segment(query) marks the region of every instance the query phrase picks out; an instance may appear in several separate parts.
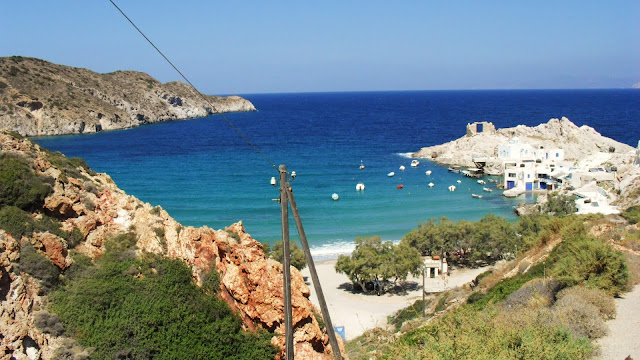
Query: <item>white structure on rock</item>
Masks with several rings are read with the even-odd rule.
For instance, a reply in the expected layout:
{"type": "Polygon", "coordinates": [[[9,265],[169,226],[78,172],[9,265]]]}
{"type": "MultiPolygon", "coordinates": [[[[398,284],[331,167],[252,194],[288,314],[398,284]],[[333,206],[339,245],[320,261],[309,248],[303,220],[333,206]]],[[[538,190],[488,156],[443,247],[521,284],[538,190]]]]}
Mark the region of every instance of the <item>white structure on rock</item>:
{"type": "Polygon", "coordinates": [[[503,185],[505,189],[518,189],[522,191],[543,190],[556,190],[557,180],[553,180],[553,175],[559,167],[559,162],[564,160],[564,149],[546,149],[542,147],[536,148],[528,144],[522,143],[517,137],[513,137],[508,144],[502,144],[498,146],[498,158],[502,160],[504,173],[504,178],[503,185]]]}

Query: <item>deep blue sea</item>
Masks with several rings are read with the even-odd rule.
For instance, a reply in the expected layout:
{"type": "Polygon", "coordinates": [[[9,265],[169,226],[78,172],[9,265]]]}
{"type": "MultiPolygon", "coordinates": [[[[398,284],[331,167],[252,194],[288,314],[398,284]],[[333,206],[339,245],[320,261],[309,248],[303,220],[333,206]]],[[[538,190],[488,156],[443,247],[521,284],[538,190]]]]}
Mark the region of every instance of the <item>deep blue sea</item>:
{"type": "MultiPolygon", "coordinates": [[[[565,116],[578,125],[589,125],[605,136],[636,147],[640,134],[640,90],[625,90],[434,91],[267,94],[242,95],[256,106],[257,112],[226,114],[229,119],[276,164],[284,164],[298,175],[292,184],[306,233],[316,256],[327,257],[349,250],[357,236],[379,235],[386,240],[398,240],[419,223],[435,217],[476,220],[489,213],[514,219],[513,205],[533,198],[506,199],[498,192],[484,193],[480,184],[426,160],[414,169],[405,154],[427,146],[443,143],[464,136],[466,123],[491,120],[498,129],[522,124],[532,126],[565,116]],[[362,193],[355,190],[358,181],[367,187],[362,193]],[[484,199],[472,198],[470,193],[483,193],[484,199]],[[446,187],[453,184],[459,188],[450,193],[446,187]],[[340,194],[338,202],[331,199],[332,193],[340,194]],[[405,171],[398,170],[400,165],[407,166],[405,171]],[[366,169],[358,169],[362,160],[366,169]],[[386,177],[393,170],[396,177],[386,177]],[[432,169],[431,177],[424,173],[432,169]]],[[[222,228],[241,219],[248,232],[259,241],[275,242],[281,237],[280,206],[272,200],[280,195],[269,183],[270,178],[278,172],[250,147],[217,115],[206,118],[161,123],[137,128],[86,135],[34,138],[40,145],[67,155],[83,157],[95,171],[108,173],[120,188],[144,201],[161,206],[180,222],[187,225],[222,228]]],[[[297,234],[292,220],[291,235],[297,234]]]]}

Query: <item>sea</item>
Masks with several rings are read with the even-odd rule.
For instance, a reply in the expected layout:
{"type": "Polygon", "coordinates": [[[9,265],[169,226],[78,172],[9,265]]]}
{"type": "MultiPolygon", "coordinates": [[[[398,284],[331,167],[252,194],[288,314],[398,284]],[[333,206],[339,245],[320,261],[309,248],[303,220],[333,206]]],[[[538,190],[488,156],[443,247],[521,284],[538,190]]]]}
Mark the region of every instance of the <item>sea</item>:
{"type": "MultiPolygon", "coordinates": [[[[501,196],[501,191],[483,192],[483,186],[496,187],[493,181],[483,185],[423,158],[418,167],[411,167],[409,154],[424,147],[448,142],[466,134],[466,124],[478,121],[490,121],[498,128],[522,125],[534,126],[564,116],[579,126],[588,124],[603,135],[635,147],[640,139],[640,90],[630,89],[607,90],[533,90],[423,91],[243,94],[259,111],[225,115],[246,138],[241,137],[218,115],[202,118],[153,124],[130,129],[79,135],[32,138],[40,145],[71,157],[83,157],[95,171],[108,173],[120,188],[146,202],[160,206],[183,225],[221,229],[240,220],[257,241],[272,243],[281,239],[281,218],[278,188],[271,185],[270,179],[279,175],[274,165],[283,164],[297,175],[291,184],[305,231],[315,258],[327,259],[352,250],[357,237],[378,235],[384,240],[398,241],[420,223],[432,218],[477,220],[491,213],[515,221],[514,206],[521,202],[535,202],[531,194],[512,199],[501,196]],[[364,191],[355,191],[358,183],[366,185],[364,191]],[[483,194],[481,199],[471,197],[472,193],[483,194]],[[456,185],[456,191],[448,191],[449,185],[456,185]],[[262,154],[258,153],[246,140],[250,141],[262,154]]],[[[290,219],[292,239],[298,240],[295,223],[290,219]]]]}

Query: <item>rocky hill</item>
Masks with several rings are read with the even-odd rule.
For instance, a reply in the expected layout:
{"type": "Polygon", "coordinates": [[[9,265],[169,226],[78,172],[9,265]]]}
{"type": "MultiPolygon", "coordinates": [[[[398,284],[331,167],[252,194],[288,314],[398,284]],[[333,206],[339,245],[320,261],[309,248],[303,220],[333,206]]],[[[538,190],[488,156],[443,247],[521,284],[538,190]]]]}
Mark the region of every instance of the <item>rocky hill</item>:
{"type": "MultiPolygon", "coordinates": [[[[0,132],[0,180],[5,187],[12,186],[25,189],[12,207],[4,199],[15,194],[0,191],[0,208],[15,208],[14,215],[5,209],[0,211],[0,359],[52,359],[59,355],[62,348],[79,345],[59,331],[53,331],[41,318],[51,301],[43,290],[47,281],[38,278],[43,267],[53,264],[64,280],[77,261],[73,254],[81,254],[96,260],[105,254],[106,240],[125,234],[134,234],[135,244],[131,251],[138,257],[154,255],[179,260],[191,267],[193,280],[202,285],[208,272],[215,269],[220,276],[219,295],[241,317],[245,329],[265,329],[273,334],[271,343],[282,349],[284,341],[282,282],[282,264],[265,256],[261,244],[244,231],[242,223],[233,224],[223,230],[182,226],[160,208],[143,202],[119,189],[108,175],[92,172],[80,158],[68,159],[61,154],[47,151],[32,142],[0,132]],[[37,268],[23,263],[27,248],[31,248],[48,260],[37,268]],[[23,164],[24,177],[8,170],[9,163],[23,164]],[[31,213],[21,221],[12,221],[10,217],[25,213],[31,213]]],[[[295,347],[297,357],[308,359],[329,359],[331,352],[326,332],[320,327],[309,299],[310,291],[300,273],[292,267],[292,297],[295,347]]]]}
{"type": "Polygon", "coordinates": [[[444,165],[475,166],[472,160],[473,156],[492,157],[497,157],[497,149],[499,144],[507,144],[513,137],[518,137],[521,143],[526,143],[531,145],[535,148],[542,146],[547,149],[558,148],[564,149],[565,159],[577,161],[597,152],[610,152],[610,148],[614,148],[616,154],[625,154],[634,149],[630,146],[603,136],[591,127],[585,125],[578,127],[564,116],[562,119],[551,119],[546,123],[533,127],[519,125],[515,127],[468,134],[456,140],[443,144],[423,148],[412,154],[413,157],[424,158],[431,158],[436,162],[444,165]]]}
{"type": "Polygon", "coordinates": [[[207,102],[191,87],[181,82],[171,82],[162,84],[147,74],[134,71],[118,71],[102,75],[86,69],[54,64],[40,59],[13,56],[0,58],[0,127],[14,131],[24,136],[34,136],[91,133],[107,130],[122,129],[155,122],[202,117],[216,113],[252,111],[256,110],[251,102],[238,96],[221,97],[215,96],[206,96],[207,102]]]}

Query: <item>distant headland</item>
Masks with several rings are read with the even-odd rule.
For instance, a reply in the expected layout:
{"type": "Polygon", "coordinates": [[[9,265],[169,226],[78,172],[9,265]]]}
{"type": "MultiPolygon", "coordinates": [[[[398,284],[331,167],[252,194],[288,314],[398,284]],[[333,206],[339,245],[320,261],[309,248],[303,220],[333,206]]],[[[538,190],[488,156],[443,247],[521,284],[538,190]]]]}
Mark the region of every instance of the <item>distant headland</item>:
{"type": "Polygon", "coordinates": [[[16,132],[24,136],[36,136],[93,133],[108,130],[131,128],[144,124],[201,117],[217,113],[255,111],[255,107],[250,101],[238,96],[221,97],[205,95],[207,101],[191,87],[181,82],[170,82],[163,84],[145,73],[134,71],[120,71],[104,74],[100,74],[87,69],[54,64],[41,59],[14,56],[0,58],[0,127],[16,132]]]}

